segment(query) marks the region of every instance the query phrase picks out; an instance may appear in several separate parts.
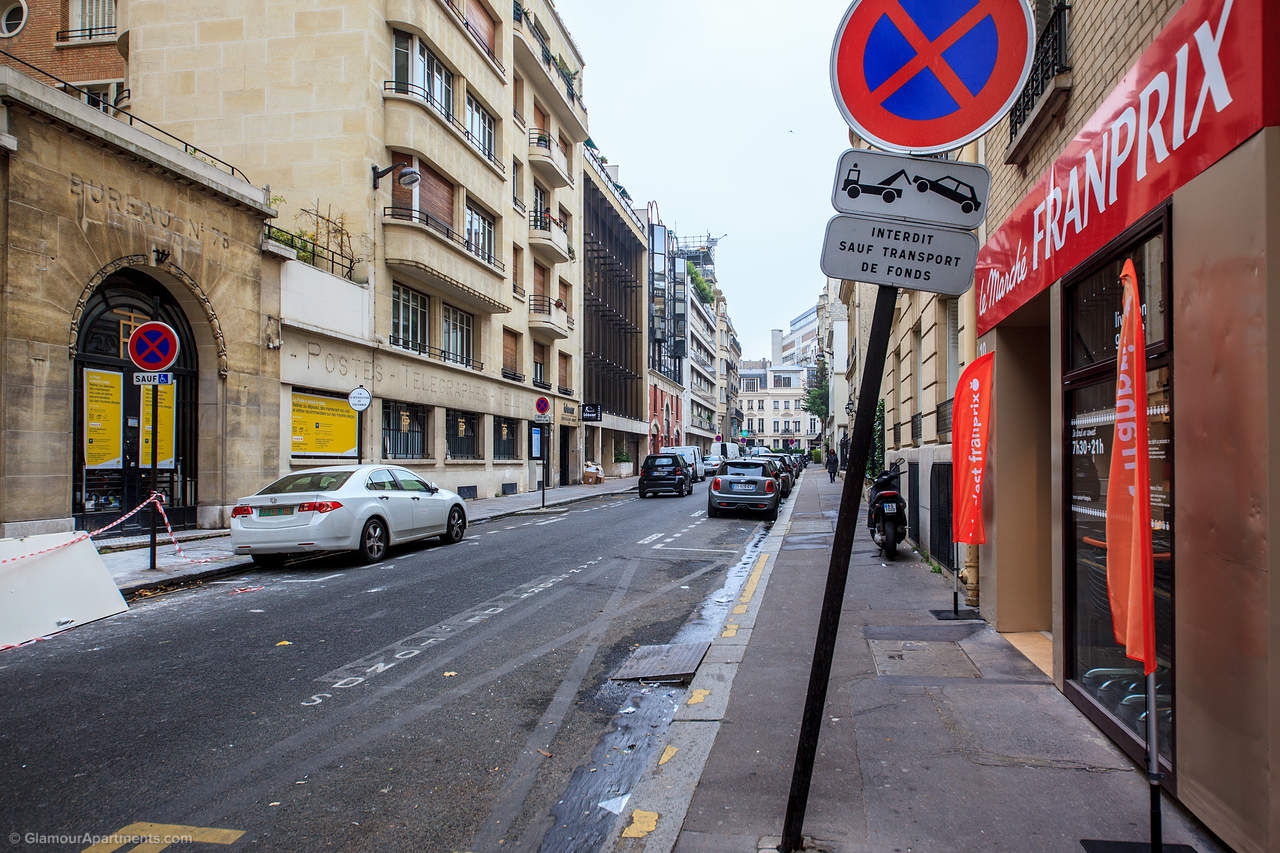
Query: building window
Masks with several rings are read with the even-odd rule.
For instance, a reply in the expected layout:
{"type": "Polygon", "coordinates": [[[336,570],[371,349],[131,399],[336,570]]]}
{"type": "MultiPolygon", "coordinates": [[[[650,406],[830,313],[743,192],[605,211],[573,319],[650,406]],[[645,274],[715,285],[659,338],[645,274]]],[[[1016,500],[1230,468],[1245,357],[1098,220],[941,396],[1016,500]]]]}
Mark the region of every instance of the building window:
{"type": "Polygon", "coordinates": [[[466,100],[466,119],[467,133],[472,143],[490,160],[494,159],[495,139],[495,118],[477,102],[469,93],[466,100]]]}
{"type": "Polygon", "coordinates": [[[468,204],[466,210],[466,237],[467,247],[475,254],[488,263],[493,263],[495,259],[494,254],[494,219],[486,213],[468,204]]]}
{"type": "Polygon", "coordinates": [[[772,401],[772,408],[776,411],[780,409],[780,401],[776,399],[772,401]]]}
{"type": "Polygon", "coordinates": [[[444,302],[442,306],[442,353],[445,360],[469,366],[472,360],[473,344],[473,316],[444,302]]]}
{"type": "Polygon", "coordinates": [[[388,400],[382,400],[383,459],[421,459],[427,457],[427,407],[419,404],[388,400]]]}
{"type": "Polygon", "coordinates": [[[479,459],[479,424],[480,414],[458,410],[447,409],[445,415],[447,459],[479,459]]]}
{"type": "Polygon", "coordinates": [[[743,382],[743,392],[755,392],[759,390],[758,379],[745,379],[743,382]]]}
{"type": "Polygon", "coordinates": [[[453,116],[453,104],[454,82],[452,73],[421,41],[418,48],[419,54],[419,63],[422,70],[424,85],[429,93],[429,100],[435,108],[447,117],[453,116]]]}
{"type": "Polygon", "coordinates": [[[428,329],[428,297],[418,292],[398,284],[393,284],[393,291],[391,345],[423,353],[429,344],[428,329]]]}
{"type": "Polygon", "coordinates": [[[778,388],[783,387],[787,388],[791,387],[791,376],[773,376],[773,387],[778,388]]]}
{"type": "Polygon", "coordinates": [[[539,384],[545,388],[549,387],[546,380],[546,363],[548,355],[548,347],[544,344],[534,344],[533,378],[534,384],[539,384]]]}
{"type": "Polygon", "coordinates": [[[422,99],[447,118],[453,116],[453,74],[428,48],[425,43],[412,34],[396,30],[393,59],[393,71],[397,92],[409,94],[422,99]]]}
{"type": "Polygon", "coordinates": [[[536,215],[540,218],[549,211],[548,191],[535,181],[533,191],[533,208],[536,215]]]}
{"type": "Polygon", "coordinates": [[[780,420],[773,420],[773,432],[776,433],[780,432],[780,420]]]}
{"type": "Polygon", "coordinates": [[[1093,701],[1139,741],[1145,736],[1145,721],[1138,721],[1146,702],[1128,698],[1145,694],[1141,664],[1127,659],[1123,648],[1114,641],[1107,587],[1106,525],[1108,489],[1115,424],[1116,388],[1116,332],[1122,312],[1121,269],[1126,258],[1134,260],[1145,315],[1152,542],[1154,557],[1156,668],[1161,753],[1171,761],[1174,717],[1172,682],[1174,667],[1172,635],[1174,596],[1174,445],[1172,399],[1172,348],[1169,342],[1169,275],[1165,263],[1166,241],[1164,233],[1156,229],[1064,287],[1064,331],[1072,345],[1063,377],[1065,429],[1070,455],[1063,497],[1070,507],[1065,555],[1069,636],[1067,678],[1078,691],[1067,691],[1077,701],[1093,701]]]}
{"type": "Polygon", "coordinates": [[[114,105],[123,91],[123,86],[121,82],[107,82],[103,83],[91,83],[77,84],[74,88],[66,87],[62,90],[92,107],[109,115],[113,113],[114,105]]]}
{"type": "Polygon", "coordinates": [[[809,430],[810,434],[816,434],[818,431],[818,423],[816,418],[810,418],[810,423],[809,430]]]}
{"type": "Polygon", "coordinates": [[[782,402],[784,403],[783,408],[789,410],[791,407],[791,402],[790,400],[786,400],[782,402]]]}
{"type": "Polygon", "coordinates": [[[8,38],[17,35],[24,26],[27,13],[25,2],[18,2],[8,6],[0,17],[0,37],[8,38]]]}
{"type": "Polygon", "coordinates": [[[115,26],[115,10],[116,0],[70,0],[68,5],[70,29],[74,31],[87,30],[96,32],[88,34],[90,38],[96,35],[107,35],[115,26]]]}
{"type": "Polygon", "coordinates": [[[493,420],[494,424],[494,452],[493,459],[498,460],[513,460],[518,459],[518,449],[519,421],[495,416],[493,420]]]}

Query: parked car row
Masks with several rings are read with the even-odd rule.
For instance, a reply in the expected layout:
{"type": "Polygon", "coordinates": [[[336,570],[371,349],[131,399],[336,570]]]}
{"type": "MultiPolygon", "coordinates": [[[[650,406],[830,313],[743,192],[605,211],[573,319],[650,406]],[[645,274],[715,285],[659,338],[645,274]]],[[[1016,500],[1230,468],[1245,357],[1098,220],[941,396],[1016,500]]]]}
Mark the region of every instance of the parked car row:
{"type": "Polygon", "coordinates": [[[692,493],[695,480],[710,478],[707,511],[709,517],[717,517],[728,511],[748,511],[761,513],[769,520],[776,519],[780,505],[790,494],[807,462],[806,455],[762,450],[750,456],[726,455],[717,454],[704,457],[697,447],[671,447],[646,457],[642,462],[638,490],[641,498],[669,492],[683,498],[692,493]]]}
{"type": "Polygon", "coordinates": [[[231,512],[231,534],[234,553],[251,557],[255,563],[275,566],[291,555],[335,551],[355,551],[367,563],[381,560],[390,546],[437,536],[447,545],[462,541],[468,524],[465,503],[460,496],[426,481],[403,467],[386,465],[343,465],[309,469],[285,475],[255,494],[241,499],[231,512]]]}

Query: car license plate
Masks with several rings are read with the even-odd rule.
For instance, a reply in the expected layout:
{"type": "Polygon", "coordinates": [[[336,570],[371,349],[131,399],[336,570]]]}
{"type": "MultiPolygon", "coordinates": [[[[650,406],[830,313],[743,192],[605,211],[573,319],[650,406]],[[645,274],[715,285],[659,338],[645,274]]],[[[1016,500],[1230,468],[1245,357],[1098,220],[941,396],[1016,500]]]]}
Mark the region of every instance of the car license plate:
{"type": "Polygon", "coordinates": [[[751,492],[755,491],[755,485],[750,483],[732,483],[732,491],[745,492],[751,492]]]}
{"type": "Polygon", "coordinates": [[[294,506],[283,506],[279,507],[259,507],[259,517],[287,516],[293,514],[294,510],[294,506]]]}

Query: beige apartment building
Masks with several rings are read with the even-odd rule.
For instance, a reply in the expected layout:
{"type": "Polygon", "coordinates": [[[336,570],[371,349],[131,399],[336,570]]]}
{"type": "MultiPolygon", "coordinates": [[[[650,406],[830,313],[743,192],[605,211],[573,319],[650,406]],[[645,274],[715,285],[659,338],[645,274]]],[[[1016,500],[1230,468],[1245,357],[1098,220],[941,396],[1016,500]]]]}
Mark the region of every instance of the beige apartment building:
{"type": "Polygon", "coordinates": [[[745,418],[744,427],[748,434],[743,442],[749,446],[759,446],[782,450],[803,451],[819,444],[823,424],[818,417],[801,409],[807,390],[808,369],[805,365],[774,364],[768,359],[742,361],[740,367],[741,401],[745,418]]]}
{"type": "Polygon", "coordinates": [[[725,442],[741,442],[745,414],[742,409],[740,375],[741,345],[728,310],[728,304],[722,292],[717,287],[715,307],[718,375],[718,388],[715,421],[717,432],[721,434],[725,442]]]}
{"type": "Polygon", "coordinates": [[[328,261],[323,277],[286,264],[280,313],[280,470],[355,459],[396,461],[465,496],[482,497],[537,488],[543,468],[531,455],[531,422],[539,396],[551,402],[549,484],[578,481],[583,459],[582,402],[582,144],[587,137],[587,114],[581,97],[583,61],[551,3],[542,0],[519,4],[406,0],[349,3],[321,9],[297,0],[262,3],[232,0],[210,8],[176,0],[120,0],[118,45],[125,58],[131,108],[233,160],[270,187],[280,214],[267,236],[277,251],[328,261]],[[359,420],[356,447],[323,439],[328,418],[338,417],[349,392],[361,384],[373,394],[373,404],[359,420]]]}

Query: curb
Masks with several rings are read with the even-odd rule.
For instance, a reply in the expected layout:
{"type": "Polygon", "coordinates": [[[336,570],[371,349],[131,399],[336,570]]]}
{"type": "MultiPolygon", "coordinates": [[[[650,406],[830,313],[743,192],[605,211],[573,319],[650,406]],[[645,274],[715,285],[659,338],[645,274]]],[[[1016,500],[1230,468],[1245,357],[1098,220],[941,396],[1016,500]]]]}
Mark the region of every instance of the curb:
{"type": "MultiPolygon", "coordinates": [[[[135,582],[118,588],[123,597],[136,596],[143,592],[156,591],[181,586],[213,578],[239,573],[246,569],[257,570],[257,566],[248,559],[237,563],[173,575],[152,581],[135,582]]],[[[552,501],[548,501],[547,508],[569,505],[599,497],[624,494],[635,490],[634,486],[552,501]]],[[[517,515],[540,507],[529,507],[492,514],[472,523],[482,523],[517,515]]],[[[147,548],[148,544],[99,550],[99,554],[147,548]]],[[[228,536],[230,533],[211,533],[207,536],[182,539],[183,543],[228,536]]],[[[233,554],[228,557],[238,556],[233,554]]]]}
{"type": "Polygon", "coordinates": [[[797,502],[790,500],[759,550],[763,561],[752,592],[749,578],[739,598],[740,606],[730,609],[687,689],[690,699],[680,706],[665,736],[666,750],[656,754],[632,790],[626,812],[619,817],[603,848],[620,853],[670,853],[676,845],[687,810],[699,783],[726,710],[741,656],[725,651],[729,648],[746,650],[757,613],[762,605],[774,565],[790,528],[791,517],[797,502]],[[717,662],[737,657],[738,663],[717,662]]]}
{"type": "MultiPolygon", "coordinates": [[[[99,554],[115,553],[149,548],[149,542],[133,544],[112,544],[108,542],[102,546],[97,548],[99,554]]],[[[231,535],[229,530],[211,530],[204,534],[187,535],[180,538],[179,542],[183,543],[201,541],[222,537],[231,535]]],[[[159,547],[159,538],[156,543],[159,547]]],[[[171,542],[165,544],[171,546],[171,542]]]]}

